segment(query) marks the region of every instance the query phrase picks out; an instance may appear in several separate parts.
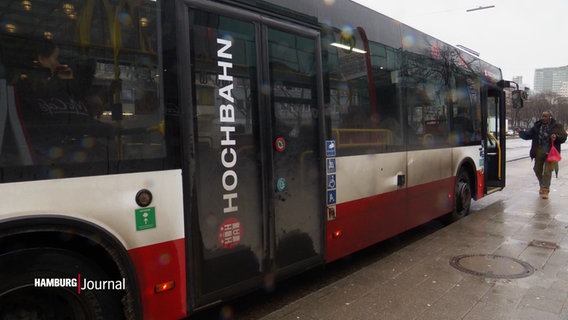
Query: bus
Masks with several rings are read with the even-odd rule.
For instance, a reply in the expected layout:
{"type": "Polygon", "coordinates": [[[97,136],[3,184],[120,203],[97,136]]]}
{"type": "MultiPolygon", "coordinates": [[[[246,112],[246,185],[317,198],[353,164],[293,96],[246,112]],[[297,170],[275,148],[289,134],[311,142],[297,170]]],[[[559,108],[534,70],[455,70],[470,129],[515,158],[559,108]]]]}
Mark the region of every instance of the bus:
{"type": "Polygon", "coordinates": [[[505,187],[505,89],[509,86],[500,69],[468,53],[349,0],[319,1],[263,0],[85,0],[20,0],[0,2],[0,277],[0,314],[5,318],[44,316],[50,319],[177,319],[252,290],[274,287],[277,280],[326,264],[441,216],[453,221],[468,214],[472,201],[505,187]]]}

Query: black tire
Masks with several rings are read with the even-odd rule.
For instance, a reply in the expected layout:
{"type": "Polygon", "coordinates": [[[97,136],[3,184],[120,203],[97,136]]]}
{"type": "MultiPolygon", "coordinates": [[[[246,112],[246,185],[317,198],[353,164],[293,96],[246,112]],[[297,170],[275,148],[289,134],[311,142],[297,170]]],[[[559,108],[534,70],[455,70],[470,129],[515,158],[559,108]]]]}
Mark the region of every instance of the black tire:
{"type": "Polygon", "coordinates": [[[13,252],[0,256],[0,319],[124,319],[121,301],[121,297],[125,295],[125,290],[85,290],[79,293],[77,287],[54,287],[48,288],[35,286],[35,279],[76,279],[80,273],[82,279],[99,280],[121,280],[111,278],[92,262],[74,252],[53,248],[36,248],[13,252]]]}
{"type": "Polygon", "coordinates": [[[461,169],[456,177],[456,181],[454,199],[454,207],[453,212],[449,214],[450,221],[456,221],[464,217],[469,214],[470,209],[472,200],[472,194],[471,181],[470,177],[467,172],[463,169],[461,169]]]}

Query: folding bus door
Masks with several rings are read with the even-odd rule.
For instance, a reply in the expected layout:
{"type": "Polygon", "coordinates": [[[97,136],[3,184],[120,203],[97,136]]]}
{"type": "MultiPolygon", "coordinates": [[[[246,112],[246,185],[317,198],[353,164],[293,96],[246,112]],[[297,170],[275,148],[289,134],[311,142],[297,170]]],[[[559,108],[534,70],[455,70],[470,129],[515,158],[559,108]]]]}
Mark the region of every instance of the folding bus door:
{"type": "Polygon", "coordinates": [[[325,195],[322,194],[320,143],[320,110],[321,99],[319,51],[319,38],[316,32],[311,33],[286,25],[264,27],[263,33],[267,40],[268,79],[270,84],[270,95],[266,97],[270,106],[273,150],[272,155],[272,204],[274,219],[271,223],[272,259],[276,271],[286,272],[305,268],[305,266],[321,260],[323,243],[323,212],[325,195]]]}
{"type": "Polygon", "coordinates": [[[298,271],[322,261],[323,205],[320,177],[319,139],[321,132],[319,123],[321,87],[318,33],[284,23],[244,10],[209,1],[189,1],[188,15],[192,98],[190,127],[195,153],[190,169],[192,173],[189,183],[195,191],[188,202],[190,221],[188,240],[190,251],[188,260],[190,305],[202,305],[248,289],[268,284],[279,274],[298,271]]]}
{"type": "Polygon", "coordinates": [[[264,234],[265,216],[263,202],[261,139],[259,128],[258,82],[257,27],[250,19],[233,18],[229,15],[218,14],[213,10],[198,8],[189,8],[192,96],[192,115],[194,131],[195,166],[192,181],[195,192],[191,199],[191,226],[188,240],[192,249],[188,265],[190,296],[198,306],[230,295],[229,291],[241,291],[254,286],[254,282],[262,278],[265,257],[264,234]]]}
{"type": "Polygon", "coordinates": [[[484,111],[486,115],[486,127],[483,144],[485,181],[485,193],[490,193],[494,191],[501,190],[505,185],[505,163],[506,159],[505,154],[506,143],[505,128],[505,113],[504,94],[499,88],[495,87],[487,86],[482,96],[482,105],[486,107],[484,111]]]}

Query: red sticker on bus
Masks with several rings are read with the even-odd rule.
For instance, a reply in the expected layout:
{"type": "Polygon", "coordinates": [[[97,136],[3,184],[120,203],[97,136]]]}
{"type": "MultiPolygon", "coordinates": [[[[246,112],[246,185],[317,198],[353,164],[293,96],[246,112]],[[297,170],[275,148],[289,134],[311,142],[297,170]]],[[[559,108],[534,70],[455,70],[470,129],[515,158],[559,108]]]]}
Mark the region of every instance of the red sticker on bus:
{"type": "Polygon", "coordinates": [[[276,139],[274,144],[275,148],[278,152],[281,152],[285,150],[286,148],[286,142],[284,138],[280,137],[276,139]]]}
{"type": "Polygon", "coordinates": [[[242,235],[242,226],[239,220],[235,218],[229,218],[224,221],[219,227],[218,234],[218,239],[221,246],[226,249],[230,249],[236,247],[240,243],[242,235]]]}

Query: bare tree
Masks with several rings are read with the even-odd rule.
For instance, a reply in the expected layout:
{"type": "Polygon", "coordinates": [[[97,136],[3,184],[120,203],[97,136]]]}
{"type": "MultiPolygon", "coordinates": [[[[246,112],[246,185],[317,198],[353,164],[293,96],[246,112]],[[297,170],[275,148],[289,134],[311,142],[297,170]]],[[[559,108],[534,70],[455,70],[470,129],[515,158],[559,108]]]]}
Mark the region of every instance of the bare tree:
{"type": "Polygon", "coordinates": [[[568,124],[568,98],[560,96],[557,94],[549,92],[539,93],[530,96],[526,102],[525,100],[524,108],[518,110],[517,119],[519,119],[518,126],[526,128],[532,125],[535,121],[539,120],[543,111],[550,110],[552,111],[555,119],[559,122],[564,124],[568,124]]]}

